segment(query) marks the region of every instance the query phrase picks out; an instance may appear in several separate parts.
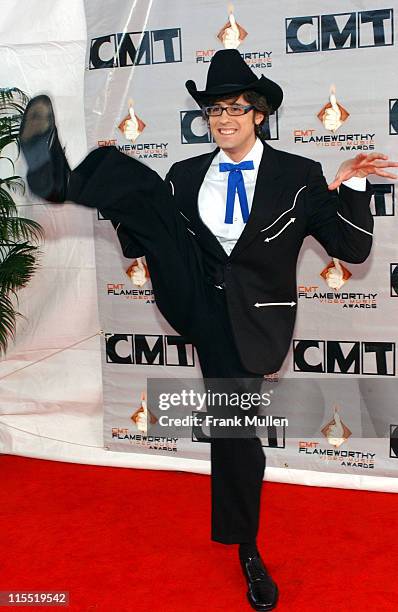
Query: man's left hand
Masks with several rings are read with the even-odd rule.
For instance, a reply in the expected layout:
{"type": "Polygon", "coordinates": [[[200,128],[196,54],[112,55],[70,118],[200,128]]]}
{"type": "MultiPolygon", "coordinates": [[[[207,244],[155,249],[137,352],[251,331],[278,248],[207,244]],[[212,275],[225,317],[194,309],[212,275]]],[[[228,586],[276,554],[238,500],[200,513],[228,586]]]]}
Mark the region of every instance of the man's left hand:
{"type": "Polygon", "coordinates": [[[360,153],[356,157],[346,161],[341,164],[333,182],[328,185],[328,190],[333,190],[340,186],[342,182],[354,177],[359,177],[364,178],[371,174],[373,174],[392,179],[398,178],[397,175],[385,171],[384,168],[398,167],[398,162],[393,162],[388,160],[388,156],[380,153],[369,153],[371,154],[360,153]]]}

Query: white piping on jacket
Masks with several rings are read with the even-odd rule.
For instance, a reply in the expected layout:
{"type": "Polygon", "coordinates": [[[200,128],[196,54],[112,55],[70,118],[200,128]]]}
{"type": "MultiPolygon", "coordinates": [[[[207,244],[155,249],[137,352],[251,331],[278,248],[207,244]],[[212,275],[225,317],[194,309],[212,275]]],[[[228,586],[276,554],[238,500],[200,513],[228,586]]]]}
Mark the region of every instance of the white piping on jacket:
{"type": "Polygon", "coordinates": [[[261,303],[257,302],[253,305],[257,308],[267,306],[287,306],[292,307],[296,305],[296,302],[292,301],[290,302],[273,302],[261,303]]]}
{"type": "Polygon", "coordinates": [[[296,218],[294,217],[292,217],[284,226],[281,230],[274,235],[265,239],[264,242],[269,242],[277,237],[291,224],[295,222],[296,218]]]}
{"type": "Polygon", "coordinates": [[[303,185],[297,192],[295,196],[294,201],[292,207],[283,212],[273,223],[266,227],[261,230],[261,232],[263,232],[269,229],[283,217],[284,215],[293,210],[296,204],[297,198],[301,191],[307,187],[306,185],[303,185]]]}
{"type": "Polygon", "coordinates": [[[191,221],[180,211],[179,211],[182,216],[189,222],[191,223],[191,221]]]}
{"type": "Polygon", "coordinates": [[[373,236],[373,233],[370,232],[361,228],[354,224],[350,221],[345,218],[338,212],[337,211],[338,216],[347,223],[352,226],[356,229],[362,232],[371,236],[373,236]]]}

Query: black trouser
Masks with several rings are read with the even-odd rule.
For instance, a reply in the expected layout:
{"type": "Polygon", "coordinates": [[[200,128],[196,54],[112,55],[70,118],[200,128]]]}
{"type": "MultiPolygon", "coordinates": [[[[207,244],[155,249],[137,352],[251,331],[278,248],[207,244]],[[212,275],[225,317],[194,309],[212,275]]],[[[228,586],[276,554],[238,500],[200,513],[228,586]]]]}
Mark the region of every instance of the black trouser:
{"type": "MultiPolygon", "coordinates": [[[[211,441],[211,466],[212,514],[212,539],[227,544],[254,541],[258,531],[261,491],[265,466],[265,457],[260,439],[256,437],[252,427],[243,427],[238,433],[231,428],[231,437],[224,437],[225,433],[219,427],[211,441]]],[[[242,365],[233,337],[224,291],[214,288],[210,292],[212,319],[214,323],[214,341],[200,342],[196,346],[201,366],[207,389],[226,391],[229,395],[244,392],[259,393],[263,378],[249,372],[242,365]]],[[[240,417],[256,415],[257,411],[256,407],[252,407],[248,410],[235,409],[227,406],[224,410],[207,410],[218,416],[236,415],[240,417]]]]}
{"type": "MultiPolygon", "coordinates": [[[[178,332],[191,340],[196,346],[204,379],[228,379],[229,390],[241,390],[240,379],[252,379],[256,392],[260,388],[261,377],[247,372],[241,363],[233,338],[224,292],[206,283],[202,268],[201,254],[193,238],[187,231],[166,186],[158,175],[142,164],[110,147],[93,151],[71,174],[67,199],[88,206],[98,208],[104,217],[122,225],[126,253],[146,256],[157,305],[167,320],[178,332]]],[[[265,459],[260,440],[255,437],[211,437],[212,539],[228,544],[252,541],[256,536],[258,528],[261,489],[264,473],[265,459]]]]}

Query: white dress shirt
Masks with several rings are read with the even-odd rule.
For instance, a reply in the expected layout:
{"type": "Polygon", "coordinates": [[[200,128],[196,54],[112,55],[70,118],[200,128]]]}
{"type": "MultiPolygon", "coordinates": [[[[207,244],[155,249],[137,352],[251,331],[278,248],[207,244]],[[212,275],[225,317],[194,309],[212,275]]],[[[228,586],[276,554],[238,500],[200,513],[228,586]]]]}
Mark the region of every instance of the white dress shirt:
{"type": "MultiPolygon", "coordinates": [[[[225,223],[226,202],[229,172],[220,172],[219,163],[228,163],[237,164],[221,149],[218,154],[214,157],[201,186],[198,198],[198,208],[201,219],[215,236],[229,256],[245,226],[237,192],[235,195],[233,223],[229,224],[225,223]]],[[[239,162],[248,161],[253,161],[254,170],[242,170],[247,197],[249,214],[251,210],[258,171],[264,148],[260,139],[256,138],[255,144],[248,154],[239,162]]],[[[366,179],[354,177],[344,182],[345,185],[355,190],[366,191],[366,179]]]]}

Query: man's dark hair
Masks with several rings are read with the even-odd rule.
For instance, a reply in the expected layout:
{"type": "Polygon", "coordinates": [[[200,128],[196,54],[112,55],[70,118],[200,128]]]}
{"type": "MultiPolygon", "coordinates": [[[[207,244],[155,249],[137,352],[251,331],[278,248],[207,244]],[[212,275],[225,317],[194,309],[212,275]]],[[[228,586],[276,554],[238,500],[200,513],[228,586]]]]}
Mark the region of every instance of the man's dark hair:
{"type": "MultiPolygon", "coordinates": [[[[203,106],[210,106],[227,99],[233,99],[237,100],[242,94],[249,105],[250,104],[256,108],[254,109],[265,115],[260,124],[255,125],[255,133],[260,139],[264,139],[264,133],[262,127],[267,120],[269,116],[273,111],[267,101],[266,97],[253,90],[248,90],[250,91],[235,92],[235,94],[227,95],[221,97],[209,98],[203,106]]],[[[203,109],[203,117],[207,122],[208,118],[204,110],[203,109]]]]}

